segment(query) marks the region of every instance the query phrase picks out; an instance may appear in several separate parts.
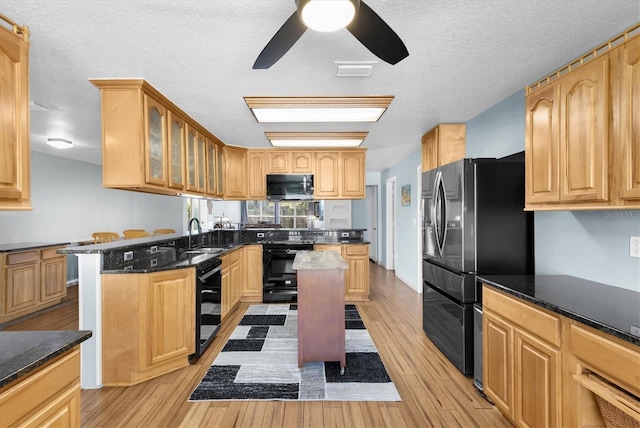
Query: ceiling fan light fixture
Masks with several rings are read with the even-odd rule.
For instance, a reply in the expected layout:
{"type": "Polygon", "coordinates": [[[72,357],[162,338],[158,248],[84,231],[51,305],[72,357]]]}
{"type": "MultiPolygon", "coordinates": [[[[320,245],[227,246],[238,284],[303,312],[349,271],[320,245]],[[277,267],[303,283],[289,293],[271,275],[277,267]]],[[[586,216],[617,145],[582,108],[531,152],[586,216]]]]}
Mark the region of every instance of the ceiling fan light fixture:
{"type": "Polygon", "coordinates": [[[359,0],[296,0],[299,15],[306,26],[314,30],[322,32],[330,32],[338,30],[345,27],[351,23],[358,9],[359,4],[359,0]]]}
{"type": "Polygon", "coordinates": [[[64,139],[58,138],[48,138],[47,140],[47,144],[55,148],[60,149],[66,149],[74,147],[72,141],[64,139]]]}

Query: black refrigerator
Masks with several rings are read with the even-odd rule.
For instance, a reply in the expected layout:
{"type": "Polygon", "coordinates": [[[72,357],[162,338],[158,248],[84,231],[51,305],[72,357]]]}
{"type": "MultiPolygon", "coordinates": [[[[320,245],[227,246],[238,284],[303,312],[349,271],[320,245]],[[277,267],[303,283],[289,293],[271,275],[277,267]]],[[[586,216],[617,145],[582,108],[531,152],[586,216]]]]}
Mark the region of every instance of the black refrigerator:
{"type": "Polygon", "coordinates": [[[533,214],[524,211],[524,165],[519,156],[500,159],[464,159],[422,173],[423,255],[423,330],[432,341],[463,374],[472,375],[474,368],[474,336],[473,305],[481,302],[481,287],[476,282],[476,275],[513,274],[534,274],[533,241],[533,214]]]}

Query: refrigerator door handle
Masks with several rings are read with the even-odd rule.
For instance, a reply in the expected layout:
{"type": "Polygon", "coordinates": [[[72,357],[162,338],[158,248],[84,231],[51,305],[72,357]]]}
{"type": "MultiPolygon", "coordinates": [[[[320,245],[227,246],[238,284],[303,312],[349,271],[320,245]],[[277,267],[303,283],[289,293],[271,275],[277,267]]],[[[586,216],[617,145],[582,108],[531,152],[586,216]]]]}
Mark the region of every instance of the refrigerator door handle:
{"type": "Polygon", "coordinates": [[[434,238],[433,213],[433,207],[429,205],[429,200],[426,198],[422,198],[422,211],[423,219],[422,223],[423,227],[423,246],[422,250],[424,256],[434,256],[435,254],[434,238]],[[430,214],[430,218],[427,217],[427,214],[430,214]],[[429,212],[426,210],[429,209],[429,212]]]}
{"type": "Polygon", "coordinates": [[[434,186],[434,202],[432,208],[432,218],[434,219],[435,227],[435,239],[439,257],[443,256],[445,237],[446,239],[446,198],[442,197],[445,195],[444,190],[444,185],[441,171],[438,171],[436,175],[434,186]],[[439,213],[441,217],[437,217],[439,213]]]}

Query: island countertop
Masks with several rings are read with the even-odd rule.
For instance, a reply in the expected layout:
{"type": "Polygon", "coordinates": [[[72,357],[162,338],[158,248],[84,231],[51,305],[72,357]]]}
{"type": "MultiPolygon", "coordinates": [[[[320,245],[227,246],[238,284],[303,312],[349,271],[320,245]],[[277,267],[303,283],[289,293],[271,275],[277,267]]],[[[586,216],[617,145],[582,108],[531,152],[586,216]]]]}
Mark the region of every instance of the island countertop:
{"type": "Polygon", "coordinates": [[[478,276],[478,280],[496,289],[520,298],[539,306],[602,331],[634,344],[640,345],[640,293],[623,288],[610,286],[604,284],[567,275],[492,275],[488,276],[478,276]]]}
{"type": "Polygon", "coordinates": [[[347,269],[348,265],[339,253],[335,251],[299,251],[296,255],[292,267],[295,270],[313,270],[336,269],[347,269]]]}
{"type": "Polygon", "coordinates": [[[86,340],[92,336],[92,332],[87,330],[74,330],[72,331],[0,331],[0,388],[28,374],[34,370],[86,340]]]}

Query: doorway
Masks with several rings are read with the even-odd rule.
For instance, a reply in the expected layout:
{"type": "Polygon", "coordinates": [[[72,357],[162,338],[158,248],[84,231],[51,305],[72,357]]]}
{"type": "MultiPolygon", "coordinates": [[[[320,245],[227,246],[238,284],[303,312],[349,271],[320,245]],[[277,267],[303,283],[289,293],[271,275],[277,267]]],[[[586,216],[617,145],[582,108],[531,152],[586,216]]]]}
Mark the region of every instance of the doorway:
{"type": "Polygon", "coordinates": [[[396,215],[395,211],[396,207],[395,199],[396,191],[396,178],[393,177],[386,180],[386,264],[385,266],[387,270],[395,270],[396,246],[396,215]]]}
{"type": "Polygon", "coordinates": [[[365,233],[365,237],[370,243],[369,257],[372,262],[377,263],[378,261],[378,232],[377,199],[378,185],[366,185],[366,201],[367,211],[366,226],[367,230],[365,233]]]}

